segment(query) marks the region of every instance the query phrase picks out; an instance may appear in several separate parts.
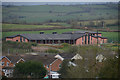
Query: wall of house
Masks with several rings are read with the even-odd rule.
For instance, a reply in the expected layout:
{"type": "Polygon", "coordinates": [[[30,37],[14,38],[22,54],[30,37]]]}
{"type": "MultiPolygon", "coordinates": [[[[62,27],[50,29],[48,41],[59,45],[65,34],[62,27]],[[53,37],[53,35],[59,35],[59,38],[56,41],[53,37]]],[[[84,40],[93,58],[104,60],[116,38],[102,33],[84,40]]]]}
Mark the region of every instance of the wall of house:
{"type": "Polygon", "coordinates": [[[48,68],[46,64],[45,67],[48,71],[52,70],[50,71],[59,71],[60,67],[58,66],[62,64],[62,60],[58,59],[57,59],[54,61],[53,62],[51,65],[48,65],[48,68]]]}
{"type": "Polygon", "coordinates": [[[98,36],[103,36],[100,34],[98,34],[98,36]]]}
{"type": "Polygon", "coordinates": [[[1,61],[4,62],[4,65],[2,65],[2,69],[4,67],[10,67],[14,67],[14,64],[9,61],[5,56],[4,59],[3,57],[1,61]],[[7,65],[7,61],[9,64],[8,66],[7,65]]]}
{"type": "Polygon", "coordinates": [[[92,37],[92,44],[97,44],[97,38],[92,37]]]}
{"type": "Polygon", "coordinates": [[[101,44],[102,39],[99,37],[98,39],[98,43],[101,44]]]}
{"type": "MultiPolygon", "coordinates": [[[[98,34],[98,36],[101,36],[101,34],[98,34]]],[[[97,36],[97,34],[94,35],[97,36]]]]}
{"type": "Polygon", "coordinates": [[[90,35],[90,39],[89,42],[90,40],[89,44],[93,44],[91,42],[91,37],[90,35]]]}
{"type": "MultiPolygon", "coordinates": [[[[17,36],[13,38],[6,38],[6,41],[17,41],[17,39],[19,43],[20,41],[20,36],[17,36]]],[[[25,41],[24,41],[24,37],[22,37],[22,42],[27,42],[28,42],[28,39],[25,38],[25,41]]]]}
{"type": "Polygon", "coordinates": [[[6,38],[6,41],[12,41],[14,39],[12,38],[6,38]]]}
{"type": "Polygon", "coordinates": [[[107,39],[103,39],[105,44],[106,42],[107,44],[107,39]]]}
{"type": "Polygon", "coordinates": [[[76,45],[82,45],[82,36],[80,39],[79,37],[76,41],[76,45]]]}

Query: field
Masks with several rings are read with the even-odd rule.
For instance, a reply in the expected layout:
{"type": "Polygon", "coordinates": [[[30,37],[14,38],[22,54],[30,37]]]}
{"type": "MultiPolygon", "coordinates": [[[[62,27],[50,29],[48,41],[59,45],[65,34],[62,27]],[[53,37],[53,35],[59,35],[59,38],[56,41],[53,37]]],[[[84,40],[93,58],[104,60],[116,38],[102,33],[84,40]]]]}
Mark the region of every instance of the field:
{"type": "Polygon", "coordinates": [[[30,29],[37,28],[42,28],[55,27],[59,27],[57,26],[45,25],[28,25],[16,24],[3,24],[2,27],[3,25],[2,29],[4,30],[9,29],[14,29],[12,30],[17,29],[27,29],[32,28],[30,29]]]}
{"type": "MultiPolygon", "coordinates": [[[[118,42],[119,41],[118,37],[119,39],[118,34],[118,32],[101,32],[103,37],[107,37],[108,38],[108,42],[113,42],[111,41],[118,42]]],[[[4,37],[13,35],[18,34],[32,33],[39,34],[41,32],[39,31],[17,31],[15,32],[3,32],[2,36],[4,39],[4,37]]],[[[55,31],[58,33],[60,33],[70,31],[80,31],[82,29],[58,29],[54,30],[48,30],[42,31],[46,33],[51,33],[55,31]]],[[[120,33],[120,32],[119,31],[119,33],[120,33]]]]}
{"type": "MultiPolygon", "coordinates": [[[[51,33],[54,31],[58,32],[59,33],[70,31],[74,31],[84,29],[82,28],[88,27],[89,30],[93,30],[93,28],[96,32],[96,29],[101,29],[105,31],[119,30],[118,29],[118,24],[117,26],[118,20],[118,5],[116,4],[86,4],[82,5],[38,5],[20,6],[2,6],[3,22],[2,29],[3,31],[2,38],[13,35],[17,34],[32,33],[40,33],[38,32],[43,31],[46,33],[51,33]],[[104,22],[104,27],[103,25],[104,22]],[[71,29],[72,28],[74,29],[71,29]],[[8,32],[5,32],[6,31],[8,32]]],[[[108,42],[114,42],[118,41],[118,32],[101,32],[103,36],[108,38],[108,42]]]]}
{"type": "Polygon", "coordinates": [[[104,20],[117,19],[118,17],[118,5],[116,4],[98,4],[100,5],[94,4],[86,4],[84,5],[63,5],[65,6],[61,5],[41,5],[25,6],[5,6],[1,7],[3,8],[3,22],[10,23],[16,23],[29,24],[27,23],[32,24],[38,24],[46,22],[66,22],[72,20],[82,21],[85,20],[104,20]]]}

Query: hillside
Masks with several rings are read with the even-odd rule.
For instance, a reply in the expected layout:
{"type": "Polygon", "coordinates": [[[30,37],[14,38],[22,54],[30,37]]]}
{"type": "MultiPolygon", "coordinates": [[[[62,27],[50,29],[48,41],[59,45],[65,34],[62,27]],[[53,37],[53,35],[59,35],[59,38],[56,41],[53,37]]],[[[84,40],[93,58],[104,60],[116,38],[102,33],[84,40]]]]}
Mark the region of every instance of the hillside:
{"type": "Polygon", "coordinates": [[[85,20],[96,20],[113,19],[117,19],[118,17],[118,5],[116,4],[85,4],[83,5],[40,5],[24,6],[5,6],[1,7],[3,8],[3,22],[6,23],[18,23],[27,24],[25,23],[34,24],[40,24],[44,22],[54,22],[52,21],[61,22],[66,22],[72,20],[82,21],[85,20]]]}

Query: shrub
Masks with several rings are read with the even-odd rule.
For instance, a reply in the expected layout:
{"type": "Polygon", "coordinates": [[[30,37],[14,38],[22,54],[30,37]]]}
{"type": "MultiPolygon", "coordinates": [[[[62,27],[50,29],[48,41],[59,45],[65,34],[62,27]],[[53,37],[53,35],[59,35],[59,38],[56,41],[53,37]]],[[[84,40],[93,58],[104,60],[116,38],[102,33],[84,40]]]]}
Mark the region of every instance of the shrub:
{"type": "Polygon", "coordinates": [[[62,46],[67,47],[71,44],[66,43],[62,43],[62,46]]]}
{"type": "Polygon", "coordinates": [[[33,46],[37,46],[37,43],[33,43],[32,41],[31,45],[33,46]]]}
{"type": "Polygon", "coordinates": [[[55,49],[49,49],[47,50],[46,51],[46,52],[51,53],[59,53],[59,51],[55,49]]]}

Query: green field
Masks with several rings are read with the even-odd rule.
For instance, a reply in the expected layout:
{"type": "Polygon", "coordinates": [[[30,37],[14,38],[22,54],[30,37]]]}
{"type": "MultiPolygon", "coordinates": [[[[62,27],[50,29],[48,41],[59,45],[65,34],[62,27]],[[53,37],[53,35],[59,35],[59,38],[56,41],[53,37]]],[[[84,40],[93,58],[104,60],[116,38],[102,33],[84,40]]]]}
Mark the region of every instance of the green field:
{"type": "Polygon", "coordinates": [[[100,20],[113,19],[117,19],[118,17],[118,5],[116,4],[103,4],[95,5],[97,4],[92,4],[88,5],[86,4],[84,5],[63,5],[65,6],[59,5],[41,5],[25,6],[4,6],[2,7],[3,15],[2,14],[3,18],[3,22],[14,23],[25,23],[23,24],[30,23],[34,23],[32,24],[36,23],[37,24],[45,22],[52,22],[54,21],[61,22],[65,21],[64,22],[72,20],[78,20],[76,21],[85,20],[100,20]]]}
{"type": "MultiPolygon", "coordinates": [[[[101,32],[103,37],[107,37],[108,38],[108,42],[113,42],[111,41],[118,42],[119,41],[118,37],[119,39],[118,34],[118,32],[101,32]]],[[[41,32],[39,31],[17,31],[15,32],[3,32],[2,36],[3,34],[2,38],[3,36],[3,38],[9,36],[19,34],[32,33],[39,34],[41,32]]],[[[80,31],[82,29],[58,29],[54,30],[47,30],[43,32],[47,33],[51,33],[55,31],[59,33],[71,31],[80,31]]],[[[119,33],[120,33],[120,32],[119,31],[119,33]]]]}
{"type": "Polygon", "coordinates": [[[7,30],[12,29],[12,30],[17,29],[28,29],[39,28],[43,28],[54,27],[58,27],[60,26],[47,25],[28,25],[16,24],[3,24],[2,27],[3,30],[7,30]]]}
{"type": "MultiPolygon", "coordinates": [[[[32,33],[39,34],[41,31],[17,31],[13,32],[2,32],[2,36],[3,38],[9,36],[13,35],[20,34],[32,33]]],[[[70,31],[77,31],[81,29],[57,29],[55,30],[50,30],[42,31],[43,32],[47,33],[51,33],[55,31],[58,33],[60,33],[70,31]]]]}

